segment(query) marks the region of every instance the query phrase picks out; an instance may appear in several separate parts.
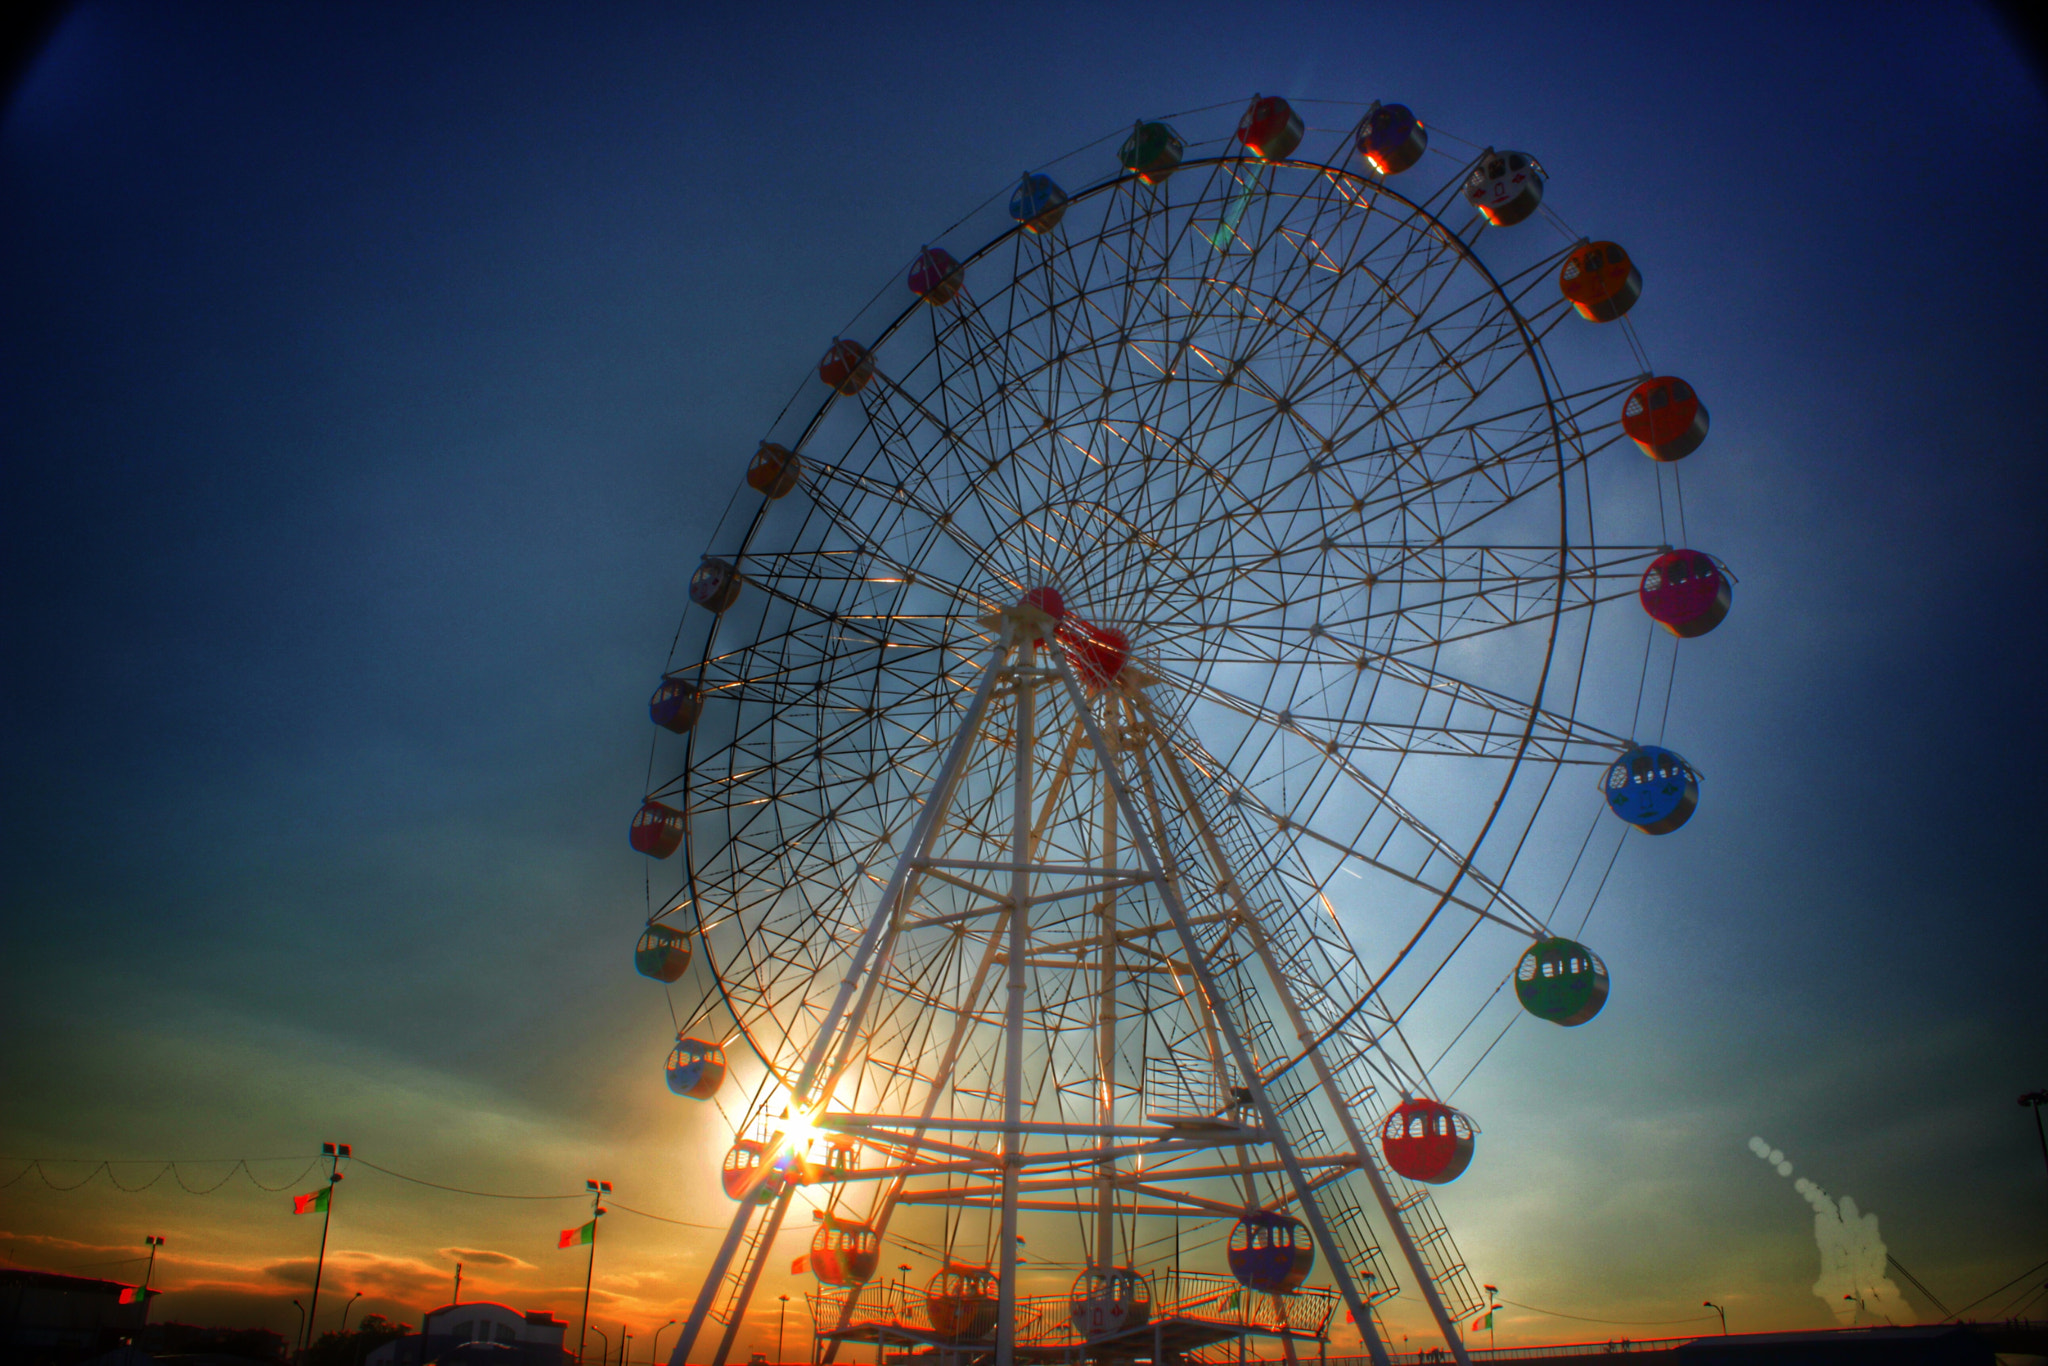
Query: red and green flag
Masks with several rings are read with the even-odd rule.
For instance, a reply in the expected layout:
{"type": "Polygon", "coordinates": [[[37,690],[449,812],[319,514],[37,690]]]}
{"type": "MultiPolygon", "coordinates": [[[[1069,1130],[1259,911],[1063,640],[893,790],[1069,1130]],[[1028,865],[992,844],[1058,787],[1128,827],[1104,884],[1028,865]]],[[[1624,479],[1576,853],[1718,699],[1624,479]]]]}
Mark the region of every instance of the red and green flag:
{"type": "Polygon", "coordinates": [[[328,1210],[331,1191],[331,1186],[314,1192],[294,1196],[294,1214],[324,1213],[328,1210]]]}
{"type": "Polygon", "coordinates": [[[561,1230],[557,1247],[564,1249],[580,1245],[593,1243],[596,1224],[596,1218],[576,1228],[561,1230]]]}
{"type": "Polygon", "coordinates": [[[158,1293],[156,1290],[139,1287],[132,1286],[121,1289],[118,1302],[125,1305],[141,1302],[146,1302],[148,1298],[158,1293]]]}

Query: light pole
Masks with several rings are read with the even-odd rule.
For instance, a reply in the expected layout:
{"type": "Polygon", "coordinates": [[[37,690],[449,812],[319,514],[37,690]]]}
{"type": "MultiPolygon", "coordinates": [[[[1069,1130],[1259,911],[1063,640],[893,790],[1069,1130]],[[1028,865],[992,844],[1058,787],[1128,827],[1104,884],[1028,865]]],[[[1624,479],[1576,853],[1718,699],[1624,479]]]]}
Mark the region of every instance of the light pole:
{"type": "Polygon", "coordinates": [[[650,1366],[658,1366],[658,1342],[659,1334],[675,1324],[677,1320],[671,1320],[658,1328],[654,1332],[650,1348],[650,1366]]]}
{"type": "Polygon", "coordinates": [[[1704,1301],[1702,1307],[1714,1309],[1720,1317],[1722,1335],[1726,1336],[1728,1332],[1724,1308],[1712,1301],[1704,1301]]]}
{"type": "Polygon", "coordinates": [[[619,1358],[619,1366],[627,1366],[629,1358],[628,1347],[630,1336],[626,1325],[622,1323],[621,1328],[622,1337],[619,1358]]]}
{"type": "Polygon", "coordinates": [[[2037,1127],[2037,1135],[2040,1139],[2044,1160],[2044,1165],[2048,1165],[2048,1128],[2044,1128],[2041,1111],[2044,1104],[2048,1104],[2048,1090],[2037,1090],[2020,1096],[2017,1103],[2023,1107],[2031,1107],[2035,1115],[2037,1127]]]}
{"type": "Polygon", "coordinates": [[[1498,1286],[1487,1285],[1482,1287],[1486,1291],[1487,1311],[1485,1319],[1489,1334],[1489,1351],[1496,1350],[1496,1345],[1494,1315],[1501,1306],[1496,1302],[1498,1295],[1498,1286]]]}
{"type": "Polygon", "coordinates": [[[296,1298],[290,1301],[300,1314],[300,1325],[296,1340],[303,1341],[306,1318],[305,1306],[296,1298]]]}
{"type": "Polygon", "coordinates": [[[911,1268],[911,1264],[899,1264],[898,1269],[901,1274],[899,1281],[899,1305],[903,1306],[897,1310],[899,1316],[907,1314],[907,1276],[911,1268]]]}
{"type": "Polygon", "coordinates": [[[354,1302],[362,1297],[363,1292],[358,1291],[354,1293],[345,1305],[341,1319],[341,1333],[345,1336],[347,1332],[346,1321],[354,1302]]]}
{"type": "Polygon", "coordinates": [[[784,1361],[784,1329],[786,1318],[787,1306],[790,1296],[785,1293],[779,1296],[777,1349],[776,1360],[778,1366],[784,1361]]]}
{"type": "MultiPolygon", "coordinates": [[[[603,1352],[600,1361],[600,1366],[609,1359],[609,1339],[602,1329],[591,1326],[586,1331],[597,1334],[604,1343],[603,1352]]],[[[581,1354],[581,1346],[579,1349],[578,1366],[583,1366],[581,1354]]]]}

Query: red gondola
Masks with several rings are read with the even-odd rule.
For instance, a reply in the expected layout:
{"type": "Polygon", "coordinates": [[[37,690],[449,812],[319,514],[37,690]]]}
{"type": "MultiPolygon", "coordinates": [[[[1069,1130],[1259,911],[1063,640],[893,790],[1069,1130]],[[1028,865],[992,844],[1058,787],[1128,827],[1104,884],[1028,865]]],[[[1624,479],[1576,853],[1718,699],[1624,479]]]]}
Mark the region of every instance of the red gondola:
{"type": "Polygon", "coordinates": [[[861,391],[873,376],[875,368],[873,357],[860,343],[844,338],[835,340],[818,366],[819,379],[844,395],[854,395],[861,391]]]}
{"type": "Polygon", "coordinates": [[[665,859],[675,854],[683,839],[685,827],[683,812],[650,798],[645,801],[633,820],[629,833],[629,840],[634,849],[655,858],[665,859]]]}
{"type": "Polygon", "coordinates": [[[879,1268],[880,1239],[875,1230],[864,1224],[839,1220],[826,1216],[812,1240],[809,1262],[811,1271],[823,1285],[844,1286],[867,1284],[879,1268]]]}
{"type": "Polygon", "coordinates": [[[1708,413],[1691,386],[1681,379],[1667,376],[1650,378],[1637,386],[1625,403],[1622,418],[1623,429],[1648,456],[1661,462],[1674,462],[1695,451],[1703,442],[1709,429],[1708,413]]]}
{"type": "Polygon", "coordinates": [[[948,1263],[926,1285],[926,1307],[935,1335],[956,1341],[971,1341],[986,1338],[996,1324],[998,1306],[996,1277],[986,1268],[948,1263]]]}
{"type": "Polygon", "coordinates": [[[1428,1098],[1411,1098],[1395,1109],[1384,1122],[1381,1131],[1382,1150],[1389,1165],[1403,1177],[1427,1183],[1442,1183],[1452,1181],[1467,1168],[1473,1154],[1476,1131],[1467,1115],[1428,1098]]]}
{"type": "Polygon", "coordinates": [[[909,275],[909,288],[933,306],[943,306],[957,296],[964,284],[964,268],[943,248],[926,247],[921,252],[909,275]]]}
{"type": "Polygon", "coordinates": [[[1625,315],[1642,294],[1641,274],[1624,249],[1612,241],[1584,242],[1568,255],[1561,269],[1559,280],[1561,292],[1586,320],[1598,322],[1613,321],[1625,315]]]}
{"type": "Polygon", "coordinates": [[[1675,549],[1657,557],[1643,574],[1638,596],[1647,614],[1673,634],[1682,638],[1696,638],[1716,628],[1727,615],[1733,598],[1730,576],[1707,554],[1689,549],[1675,549]]]}
{"type": "Polygon", "coordinates": [[[721,1167],[721,1182],[727,1196],[737,1202],[762,1192],[772,1179],[764,1170],[766,1150],[765,1144],[757,1140],[743,1138],[736,1140],[725,1155],[721,1167]]]}
{"type": "Polygon", "coordinates": [[[749,464],[746,476],[748,485],[771,500],[781,498],[793,490],[801,479],[802,458],[779,444],[763,441],[749,464]]]}
{"type": "Polygon", "coordinates": [[[1240,142],[1264,161],[1284,160],[1298,148],[1304,133],[1304,122],[1284,98],[1274,96],[1255,98],[1241,119],[1236,134],[1240,142]]]}

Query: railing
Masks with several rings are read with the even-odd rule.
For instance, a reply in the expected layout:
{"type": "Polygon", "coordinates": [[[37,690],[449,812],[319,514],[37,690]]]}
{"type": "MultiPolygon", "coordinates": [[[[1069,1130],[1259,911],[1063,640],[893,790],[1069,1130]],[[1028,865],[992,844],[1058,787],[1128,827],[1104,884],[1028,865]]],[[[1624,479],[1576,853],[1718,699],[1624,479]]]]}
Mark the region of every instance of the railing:
{"type": "MultiPolygon", "coordinates": [[[[1324,1331],[1341,1300],[1328,1289],[1308,1289],[1281,1296],[1252,1291],[1230,1277],[1168,1270],[1152,1277],[1153,1319],[1181,1317],[1261,1332],[1282,1332],[1301,1337],[1317,1337],[1324,1331]]],[[[858,1303],[846,1320],[849,1327],[898,1328],[920,1335],[935,1333],[923,1289],[891,1281],[860,1288],[858,1303]]],[[[1068,1295],[1020,1297],[1017,1310],[1017,1342],[1040,1346],[1078,1345],[1083,1339],[1072,1324],[1072,1301],[1068,1295]]],[[[838,1325],[853,1289],[820,1289],[804,1296],[814,1323],[827,1332],[838,1325]]]]}

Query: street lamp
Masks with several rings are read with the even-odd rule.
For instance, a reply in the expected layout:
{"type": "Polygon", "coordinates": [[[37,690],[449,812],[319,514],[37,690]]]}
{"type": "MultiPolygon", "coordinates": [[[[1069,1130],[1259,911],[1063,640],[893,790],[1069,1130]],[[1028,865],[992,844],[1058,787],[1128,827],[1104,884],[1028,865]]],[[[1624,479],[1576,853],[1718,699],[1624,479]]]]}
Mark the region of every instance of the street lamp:
{"type": "Polygon", "coordinates": [[[779,1295],[777,1348],[776,1361],[779,1365],[783,1362],[784,1334],[787,1306],[790,1296],[786,1293],[779,1295]]]}
{"type": "Polygon", "coordinates": [[[1704,1301],[1701,1306],[1714,1309],[1720,1317],[1722,1335],[1726,1336],[1728,1332],[1724,1307],[1710,1301],[1704,1301]]]}
{"type": "Polygon", "coordinates": [[[301,1350],[303,1350],[303,1345],[306,1313],[304,1306],[298,1299],[292,1299],[291,1303],[299,1311],[300,1319],[298,1332],[295,1341],[301,1344],[301,1350]]]}
{"type": "Polygon", "coordinates": [[[902,1274],[899,1280],[899,1304],[898,1315],[907,1314],[907,1276],[912,1266],[906,1263],[898,1265],[898,1270],[902,1274]]]}
{"type": "Polygon", "coordinates": [[[346,1322],[349,1312],[354,1302],[362,1297],[363,1292],[357,1291],[344,1306],[341,1322],[340,1332],[345,1336],[347,1332],[346,1322]]]}
{"type": "MultiPolygon", "coordinates": [[[[589,1327],[588,1331],[599,1336],[604,1343],[603,1352],[600,1359],[601,1365],[609,1359],[609,1339],[602,1329],[593,1326],[589,1327]]],[[[577,1366],[583,1366],[580,1358],[577,1366]]]]}
{"type": "Polygon", "coordinates": [[[658,1342],[659,1334],[675,1324],[677,1320],[671,1320],[655,1330],[651,1341],[650,1352],[650,1366],[658,1366],[658,1342]]]}

